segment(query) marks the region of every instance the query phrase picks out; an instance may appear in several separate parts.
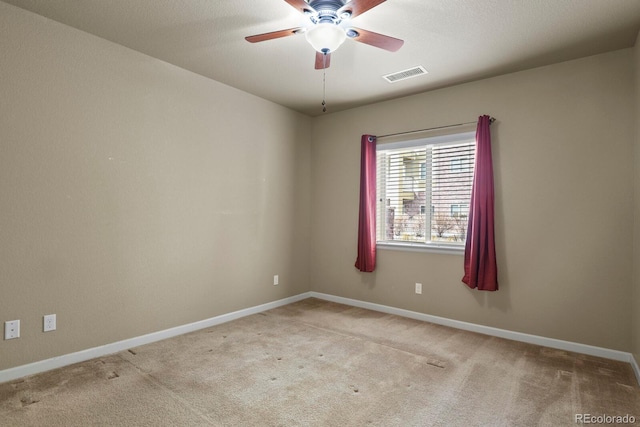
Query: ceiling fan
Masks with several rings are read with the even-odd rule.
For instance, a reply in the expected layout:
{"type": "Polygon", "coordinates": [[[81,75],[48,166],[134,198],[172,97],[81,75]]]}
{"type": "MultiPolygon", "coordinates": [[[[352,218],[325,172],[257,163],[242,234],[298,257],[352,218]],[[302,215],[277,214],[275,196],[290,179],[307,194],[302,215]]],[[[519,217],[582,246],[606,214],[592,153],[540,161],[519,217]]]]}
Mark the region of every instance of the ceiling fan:
{"type": "Polygon", "coordinates": [[[245,37],[248,42],[254,43],[304,33],[307,40],[316,50],[315,69],[324,69],[330,66],[330,56],[347,38],[392,52],[396,51],[403,45],[404,41],[399,39],[350,26],[348,21],[382,3],[387,0],[284,0],[307,17],[311,24],[307,27],[299,27],[245,37]]]}

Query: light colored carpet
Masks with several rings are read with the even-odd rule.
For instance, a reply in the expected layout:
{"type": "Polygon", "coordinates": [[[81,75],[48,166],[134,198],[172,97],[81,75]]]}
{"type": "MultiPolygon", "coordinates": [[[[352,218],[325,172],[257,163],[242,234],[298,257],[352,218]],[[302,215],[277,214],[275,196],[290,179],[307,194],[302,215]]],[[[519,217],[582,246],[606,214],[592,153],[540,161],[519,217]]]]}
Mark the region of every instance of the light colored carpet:
{"type": "Polygon", "coordinates": [[[640,389],[629,364],[520,343],[315,299],[307,300],[189,334],[0,385],[0,426],[421,426],[575,426],[575,414],[607,415],[633,415],[640,424],[640,389]]]}

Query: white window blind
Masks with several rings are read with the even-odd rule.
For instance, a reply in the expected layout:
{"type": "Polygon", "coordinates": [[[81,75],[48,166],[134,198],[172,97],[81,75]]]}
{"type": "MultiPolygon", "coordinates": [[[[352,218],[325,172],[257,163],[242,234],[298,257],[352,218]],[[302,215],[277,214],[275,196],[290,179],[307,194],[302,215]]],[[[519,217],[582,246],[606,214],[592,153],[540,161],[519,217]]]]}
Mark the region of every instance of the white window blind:
{"type": "Polygon", "coordinates": [[[436,137],[377,145],[377,242],[382,243],[388,242],[418,244],[437,246],[461,246],[465,243],[475,158],[475,134],[471,132],[436,137]]]}

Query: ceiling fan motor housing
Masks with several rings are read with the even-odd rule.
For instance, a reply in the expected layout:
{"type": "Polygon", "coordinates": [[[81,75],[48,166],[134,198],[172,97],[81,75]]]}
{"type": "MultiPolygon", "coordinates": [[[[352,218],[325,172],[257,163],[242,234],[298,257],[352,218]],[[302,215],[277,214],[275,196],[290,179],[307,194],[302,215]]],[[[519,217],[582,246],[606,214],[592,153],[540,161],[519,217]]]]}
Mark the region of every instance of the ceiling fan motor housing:
{"type": "Polygon", "coordinates": [[[348,2],[345,0],[309,0],[308,3],[314,10],[319,11],[324,9],[336,11],[345,5],[348,2]]]}
{"type": "Polygon", "coordinates": [[[347,1],[345,0],[311,0],[307,3],[316,11],[309,17],[314,24],[323,23],[330,23],[338,25],[344,19],[349,17],[348,13],[344,16],[338,16],[337,11],[344,6],[347,1]]]}

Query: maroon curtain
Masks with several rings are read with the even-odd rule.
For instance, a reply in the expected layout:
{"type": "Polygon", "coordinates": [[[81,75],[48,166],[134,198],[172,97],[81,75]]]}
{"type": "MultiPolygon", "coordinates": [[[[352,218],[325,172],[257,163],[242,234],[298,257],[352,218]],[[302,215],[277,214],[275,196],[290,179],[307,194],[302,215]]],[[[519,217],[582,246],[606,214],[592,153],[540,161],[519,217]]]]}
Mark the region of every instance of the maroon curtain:
{"type": "Polygon", "coordinates": [[[358,252],[355,267],[364,272],[371,272],[375,270],[376,260],[376,137],[369,135],[363,135],[361,139],[360,195],[359,204],[359,216],[358,239],[357,248],[358,252]]]}
{"type": "Polygon", "coordinates": [[[464,258],[464,276],[462,281],[471,288],[475,288],[479,290],[494,291],[498,290],[497,269],[495,250],[494,223],[494,188],[490,128],[491,118],[486,115],[479,117],[476,134],[476,152],[475,169],[468,222],[467,235],[464,258]]]}

